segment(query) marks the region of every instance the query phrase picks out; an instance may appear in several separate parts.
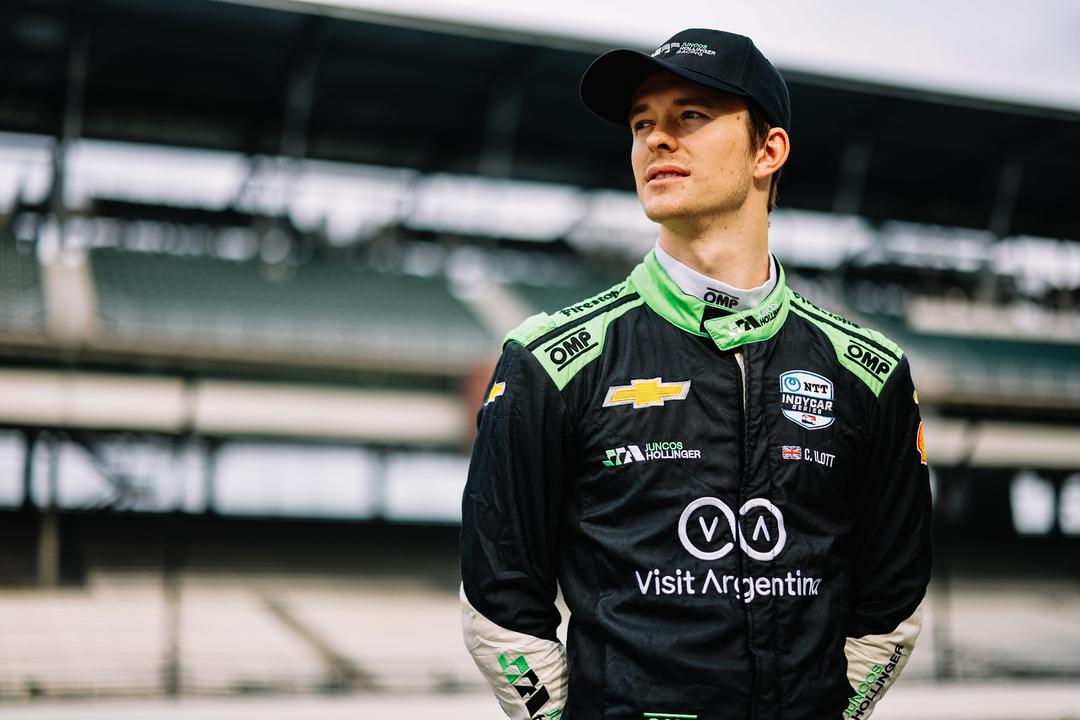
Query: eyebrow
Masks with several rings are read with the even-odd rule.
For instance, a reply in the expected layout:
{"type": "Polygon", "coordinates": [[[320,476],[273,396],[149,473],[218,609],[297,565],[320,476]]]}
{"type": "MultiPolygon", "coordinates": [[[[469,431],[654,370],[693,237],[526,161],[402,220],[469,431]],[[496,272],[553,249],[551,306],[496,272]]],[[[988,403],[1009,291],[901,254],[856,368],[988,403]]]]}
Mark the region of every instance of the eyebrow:
{"type": "MultiPolygon", "coordinates": [[[[712,99],[704,96],[692,96],[679,98],[673,101],[673,105],[680,106],[695,105],[712,108],[718,107],[719,103],[712,99]]],[[[640,103],[632,108],[627,118],[631,120],[637,115],[649,108],[647,103],[640,103]]]]}

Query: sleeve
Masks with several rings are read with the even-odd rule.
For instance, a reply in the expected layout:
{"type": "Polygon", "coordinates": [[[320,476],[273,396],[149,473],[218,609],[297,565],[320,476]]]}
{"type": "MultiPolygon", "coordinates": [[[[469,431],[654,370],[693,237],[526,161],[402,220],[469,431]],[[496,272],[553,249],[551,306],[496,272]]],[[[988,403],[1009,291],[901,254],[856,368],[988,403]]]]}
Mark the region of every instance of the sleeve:
{"type": "Polygon", "coordinates": [[[555,718],[565,705],[567,681],[565,652],[556,635],[560,617],[555,605],[557,591],[559,510],[568,443],[572,428],[562,395],[537,361],[524,347],[513,342],[506,344],[478,417],[478,429],[463,497],[461,547],[461,595],[463,632],[466,646],[509,719],[555,718]]]}
{"type": "Polygon", "coordinates": [[[865,720],[905,667],[921,628],[921,606],[931,574],[931,494],[918,401],[905,356],[881,392],[870,423],[865,469],[853,503],[856,519],[852,549],[846,651],[852,694],[842,717],[854,720],[865,720]]]}

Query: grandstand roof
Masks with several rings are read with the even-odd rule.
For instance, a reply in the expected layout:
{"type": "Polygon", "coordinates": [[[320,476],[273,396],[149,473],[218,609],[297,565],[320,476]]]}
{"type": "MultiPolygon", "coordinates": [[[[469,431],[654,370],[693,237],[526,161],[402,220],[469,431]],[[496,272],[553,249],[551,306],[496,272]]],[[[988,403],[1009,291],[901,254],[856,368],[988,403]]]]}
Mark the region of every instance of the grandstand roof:
{"type": "Polygon", "coordinates": [[[242,4],[296,9],[399,24],[457,29],[460,33],[511,35],[558,46],[578,42],[650,49],[685,27],[715,27],[749,36],[776,65],[835,77],[858,78],[899,85],[1080,110],[1080,89],[1073,80],[1080,71],[1080,57],[1071,51],[1071,38],[1059,30],[1072,17],[1068,0],[1030,0],[1026,3],[941,3],[936,0],[833,0],[827,3],[807,3],[800,0],[771,0],[768,14],[752,3],[717,3],[713,0],[683,0],[659,16],[651,0],[547,0],[542,3],[507,3],[501,0],[460,0],[451,4],[434,0],[223,0],[242,4]],[[972,22],[972,7],[978,7],[978,22],[972,22]],[[1016,43],[1018,35],[1029,42],[1016,43]]]}
{"type": "MultiPolygon", "coordinates": [[[[215,2],[143,3],[133,0],[42,1],[14,0],[0,8],[5,37],[0,53],[5,72],[0,84],[0,130],[222,149],[252,154],[294,155],[409,168],[562,182],[586,187],[631,188],[624,132],[591,116],[576,99],[577,79],[601,47],[578,41],[561,45],[509,34],[441,32],[433,28],[215,2]]],[[[1070,172],[1080,154],[1080,112],[986,100],[786,70],[794,107],[793,150],[782,187],[781,203],[790,208],[854,212],[876,221],[892,219],[993,230],[997,233],[1080,239],[1080,209],[1071,200],[1070,172]]]]}

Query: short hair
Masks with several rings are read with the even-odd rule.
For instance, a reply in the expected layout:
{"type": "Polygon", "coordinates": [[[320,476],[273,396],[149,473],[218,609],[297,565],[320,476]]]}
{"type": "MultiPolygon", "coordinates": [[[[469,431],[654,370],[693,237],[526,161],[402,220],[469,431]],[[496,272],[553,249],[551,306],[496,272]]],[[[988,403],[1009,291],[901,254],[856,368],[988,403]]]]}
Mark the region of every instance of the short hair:
{"type": "MultiPolygon", "coordinates": [[[[758,102],[750,98],[746,98],[746,104],[748,108],[748,129],[750,144],[750,149],[752,153],[763,147],[768,137],[768,133],[771,127],[764,111],[758,102]]],[[[778,187],[783,168],[781,166],[771,175],[768,205],[769,213],[777,207],[778,187]]]]}

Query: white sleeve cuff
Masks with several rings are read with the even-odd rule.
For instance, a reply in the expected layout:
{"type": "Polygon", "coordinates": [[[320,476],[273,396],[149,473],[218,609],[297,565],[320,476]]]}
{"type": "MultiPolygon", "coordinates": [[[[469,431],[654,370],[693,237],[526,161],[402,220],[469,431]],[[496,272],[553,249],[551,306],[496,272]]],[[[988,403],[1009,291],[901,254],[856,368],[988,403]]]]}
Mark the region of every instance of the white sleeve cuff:
{"type": "Polygon", "coordinates": [[[556,719],[561,713],[566,701],[568,672],[564,649],[561,643],[509,630],[494,623],[474,608],[468,600],[462,587],[460,593],[464,641],[478,668],[493,690],[503,710],[511,720],[556,719]]]}
{"type": "Polygon", "coordinates": [[[843,714],[844,720],[867,720],[880,700],[896,680],[909,658],[921,629],[922,619],[922,606],[920,605],[909,618],[901,622],[893,632],[879,635],[869,635],[857,638],[847,638],[845,648],[848,664],[848,680],[854,691],[843,714]]]}

